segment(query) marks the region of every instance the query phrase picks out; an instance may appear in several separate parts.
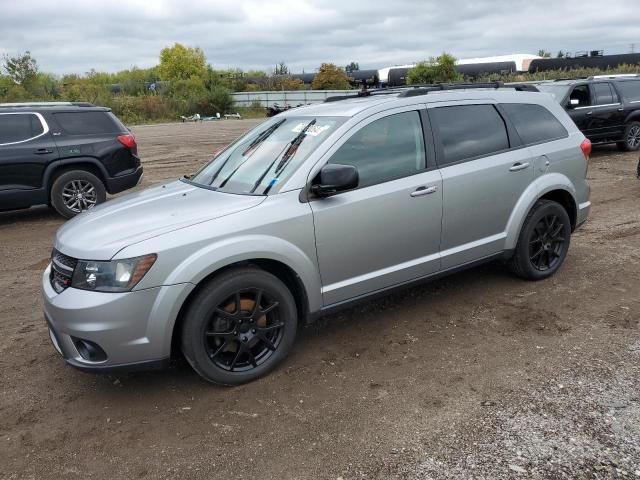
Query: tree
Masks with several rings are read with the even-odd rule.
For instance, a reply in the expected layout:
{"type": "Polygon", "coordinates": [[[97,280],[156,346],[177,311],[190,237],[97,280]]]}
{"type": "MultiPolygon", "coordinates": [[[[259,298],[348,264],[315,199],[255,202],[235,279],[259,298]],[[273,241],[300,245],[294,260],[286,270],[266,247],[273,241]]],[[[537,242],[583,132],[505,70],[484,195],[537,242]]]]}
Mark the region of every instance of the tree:
{"type": "Polygon", "coordinates": [[[545,50],[546,49],[540,49],[538,52],[538,56],[542,57],[543,58],[549,58],[551,57],[551,53],[550,52],[545,50]]]}
{"type": "Polygon", "coordinates": [[[353,60],[350,64],[345,67],[345,71],[348,73],[350,73],[354,71],[358,71],[359,69],[359,65],[357,62],[353,62],[353,60]]]}
{"type": "Polygon", "coordinates": [[[277,64],[274,70],[273,74],[276,75],[287,75],[289,74],[289,70],[286,64],[282,61],[278,64],[277,64]]]}
{"type": "Polygon", "coordinates": [[[556,56],[556,58],[564,58],[565,56],[565,52],[564,54],[563,50],[559,50],[556,56]]]}
{"type": "Polygon", "coordinates": [[[186,47],[176,42],[173,46],[162,49],[160,56],[160,64],[158,68],[158,72],[162,80],[174,81],[177,80],[187,80],[193,77],[204,78],[207,72],[206,59],[203,51],[199,48],[186,47]]]}
{"type": "Polygon", "coordinates": [[[36,76],[38,72],[37,62],[31,55],[31,54],[28,50],[23,54],[19,54],[15,57],[11,57],[7,55],[3,55],[4,63],[3,68],[11,79],[16,83],[21,85],[26,81],[36,76]]]}
{"type": "Polygon", "coordinates": [[[427,61],[420,62],[407,73],[407,84],[413,84],[448,83],[462,80],[462,75],[456,69],[456,59],[452,55],[443,52],[438,58],[431,58],[427,61]]]}
{"type": "Polygon", "coordinates": [[[282,90],[286,91],[291,90],[300,90],[304,88],[304,82],[300,79],[289,76],[286,76],[274,79],[271,90],[282,90]]]}
{"type": "Polygon", "coordinates": [[[349,79],[345,71],[333,64],[328,63],[324,63],[320,66],[318,74],[315,77],[312,83],[312,88],[321,90],[340,89],[349,89],[350,87],[349,79]]]}

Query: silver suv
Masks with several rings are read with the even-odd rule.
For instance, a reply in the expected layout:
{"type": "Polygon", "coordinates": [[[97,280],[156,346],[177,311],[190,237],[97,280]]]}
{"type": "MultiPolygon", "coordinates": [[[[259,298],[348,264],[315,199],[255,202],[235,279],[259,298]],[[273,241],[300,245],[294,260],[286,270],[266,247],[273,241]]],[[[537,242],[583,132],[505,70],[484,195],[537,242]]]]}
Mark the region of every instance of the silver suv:
{"type": "Polygon", "coordinates": [[[507,259],[518,276],[537,281],[556,273],[567,255],[571,232],[586,220],[590,207],[590,187],[585,180],[591,145],[550,95],[500,88],[441,90],[432,87],[371,92],[366,96],[293,109],[268,120],[229,146],[195,175],[119,198],[82,214],[65,224],[57,233],[51,261],[42,278],[45,314],[54,345],[70,365],[89,371],[161,367],[180,350],[198,374],[212,382],[229,385],[245,383],[272,370],[291,350],[298,326],[330,311],[387,291],[496,259],[507,259]]]}

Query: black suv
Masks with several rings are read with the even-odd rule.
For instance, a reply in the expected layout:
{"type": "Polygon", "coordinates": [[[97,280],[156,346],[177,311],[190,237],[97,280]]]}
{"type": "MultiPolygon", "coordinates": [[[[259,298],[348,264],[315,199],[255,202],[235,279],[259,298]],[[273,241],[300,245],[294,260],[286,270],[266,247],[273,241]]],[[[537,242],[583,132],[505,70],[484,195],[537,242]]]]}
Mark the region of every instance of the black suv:
{"type": "Polygon", "coordinates": [[[104,201],[107,193],[114,194],[133,187],[138,183],[142,175],[142,167],[138,156],[135,138],[108,108],[99,107],[86,103],[19,103],[15,104],[0,104],[0,210],[18,209],[46,203],[68,219],[104,201]]]}
{"type": "Polygon", "coordinates": [[[608,76],[604,75],[575,80],[562,80],[538,84],[537,88],[541,91],[551,93],[558,102],[565,108],[580,130],[594,143],[616,143],[621,150],[628,151],[637,151],[640,147],[640,75],[616,75],[608,76]]]}

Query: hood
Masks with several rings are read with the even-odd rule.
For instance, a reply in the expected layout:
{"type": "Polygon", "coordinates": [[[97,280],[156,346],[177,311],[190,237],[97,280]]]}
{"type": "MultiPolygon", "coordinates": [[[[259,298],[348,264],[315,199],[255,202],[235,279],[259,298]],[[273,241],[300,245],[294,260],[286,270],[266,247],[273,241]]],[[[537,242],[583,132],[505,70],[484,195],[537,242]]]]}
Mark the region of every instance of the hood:
{"type": "Polygon", "coordinates": [[[177,181],[165,185],[161,185],[127,195],[107,202],[75,217],[58,230],[55,240],[55,248],[65,254],[79,259],[104,260],[111,259],[116,253],[125,247],[161,234],[224,216],[259,205],[267,197],[222,193],[177,181]]]}

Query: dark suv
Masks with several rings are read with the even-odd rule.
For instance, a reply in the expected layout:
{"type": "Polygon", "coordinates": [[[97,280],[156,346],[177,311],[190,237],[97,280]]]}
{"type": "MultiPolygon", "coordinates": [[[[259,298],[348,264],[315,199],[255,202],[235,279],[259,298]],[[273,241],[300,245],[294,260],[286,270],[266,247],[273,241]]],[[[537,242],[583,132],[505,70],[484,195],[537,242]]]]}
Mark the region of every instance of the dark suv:
{"type": "Polygon", "coordinates": [[[135,186],[142,176],[142,167],[138,156],[135,138],[108,108],[99,107],[86,103],[18,103],[14,104],[0,104],[0,210],[19,209],[41,204],[48,204],[66,218],[70,218],[104,201],[107,193],[114,194],[135,186]]]}
{"type": "Polygon", "coordinates": [[[628,151],[637,151],[640,147],[640,75],[615,75],[607,76],[603,75],[576,80],[565,80],[543,83],[536,86],[540,91],[551,93],[558,102],[565,108],[580,130],[594,143],[616,143],[621,150],[628,151]]]}

